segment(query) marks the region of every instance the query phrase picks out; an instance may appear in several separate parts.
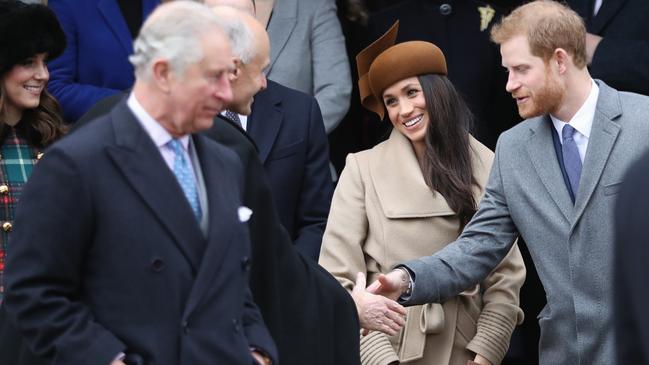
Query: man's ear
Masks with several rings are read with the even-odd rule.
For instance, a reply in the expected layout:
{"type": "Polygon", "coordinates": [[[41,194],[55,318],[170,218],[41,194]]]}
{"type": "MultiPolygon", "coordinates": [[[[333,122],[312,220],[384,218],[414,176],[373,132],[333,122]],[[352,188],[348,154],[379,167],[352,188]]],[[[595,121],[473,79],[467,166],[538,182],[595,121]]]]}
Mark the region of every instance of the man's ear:
{"type": "Polygon", "coordinates": [[[170,80],[173,76],[170,63],[165,59],[158,59],[153,62],[152,69],[152,78],[155,83],[161,90],[165,92],[169,92],[171,87],[170,84],[170,80]]]}
{"type": "Polygon", "coordinates": [[[555,64],[559,73],[560,74],[564,74],[568,67],[568,63],[573,61],[571,57],[563,48],[557,48],[553,53],[552,60],[555,64]]]}
{"type": "Polygon", "coordinates": [[[232,77],[231,77],[230,81],[233,81],[239,78],[242,72],[243,62],[238,58],[233,58],[233,62],[234,66],[232,73],[232,77]]]}

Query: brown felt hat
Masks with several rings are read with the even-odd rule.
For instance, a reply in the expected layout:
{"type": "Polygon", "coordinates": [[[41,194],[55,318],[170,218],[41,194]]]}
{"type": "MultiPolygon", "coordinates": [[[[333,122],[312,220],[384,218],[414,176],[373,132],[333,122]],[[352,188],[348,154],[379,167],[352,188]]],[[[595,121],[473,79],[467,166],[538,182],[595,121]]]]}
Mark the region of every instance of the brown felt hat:
{"type": "Polygon", "coordinates": [[[395,45],[399,24],[398,20],[386,33],[359,53],[356,57],[359,79],[359,87],[361,103],[364,107],[383,118],[385,110],[382,100],[382,94],[385,89],[399,81],[410,77],[427,74],[447,75],[447,69],[444,55],[440,49],[432,43],[421,41],[412,41],[401,43],[395,45]]]}

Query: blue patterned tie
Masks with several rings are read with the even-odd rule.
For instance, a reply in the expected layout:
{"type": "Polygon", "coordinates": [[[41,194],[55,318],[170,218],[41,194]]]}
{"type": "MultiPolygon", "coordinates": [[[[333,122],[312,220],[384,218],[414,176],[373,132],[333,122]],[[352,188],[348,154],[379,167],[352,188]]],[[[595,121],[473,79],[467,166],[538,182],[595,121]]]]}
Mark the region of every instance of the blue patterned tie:
{"type": "Polygon", "coordinates": [[[562,134],[562,138],[563,142],[562,147],[564,166],[569,179],[573,194],[576,199],[580,178],[582,168],[582,164],[578,149],[573,137],[575,130],[572,126],[567,124],[563,127],[562,134]]]}
{"type": "Polygon", "coordinates": [[[172,139],[168,144],[175,154],[173,169],[173,172],[177,179],[192,209],[197,220],[201,221],[201,211],[195,179],[189,167],[187,159],[185,158],[184,149],[180,141],[176,139],[172,139]]]}

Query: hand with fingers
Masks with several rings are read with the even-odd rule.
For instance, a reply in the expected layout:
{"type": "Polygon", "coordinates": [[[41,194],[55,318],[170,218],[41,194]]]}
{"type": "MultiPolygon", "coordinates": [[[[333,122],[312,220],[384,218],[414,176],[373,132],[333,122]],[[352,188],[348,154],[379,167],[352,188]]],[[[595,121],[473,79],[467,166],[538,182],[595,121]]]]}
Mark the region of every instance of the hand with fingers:
{"type": "Polygon", "coordinates": [[[357,278],[352,294],[358,313],[361,329],[362,327],[364,336],[371,330],[380,331],[389,335],[396,335],[406,322],[404,318],[406,311],[404,307],[392,300],[382,296],[371,293],[366,290],[366,279],[364,274],[359,272],[357,278]]]}
{"type": "Polygon", "coordinates": [[[387,274],[380,274],[377,280],[370,285],[366,290],[373,294],[380,295],[395,301],[403,294],[407,291],[410,281],[410,277],[405,269],[398,268],[391,271],[387,274]]]}

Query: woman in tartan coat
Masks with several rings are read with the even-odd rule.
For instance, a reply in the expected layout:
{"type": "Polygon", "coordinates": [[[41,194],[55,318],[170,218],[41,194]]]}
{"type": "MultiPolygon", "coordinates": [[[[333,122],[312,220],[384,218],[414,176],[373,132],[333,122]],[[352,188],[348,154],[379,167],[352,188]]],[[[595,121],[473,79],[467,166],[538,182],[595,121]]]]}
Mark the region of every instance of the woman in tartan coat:
{"type": "MultiPolygon", "coordinates": [[[[14,211],[24,184],[31,174],[34,164],[41,158],[43,149],[63,135],[65,131],[58,104],[46,90],[49,73],[45,62],[59,55],[65,47],[65,36],[55,16],[46,6],[33,4],[28,5],[16,0],[0,0],[0,83],[0,306],[3,298],[3,277],[7,248],[13,226],[14,211]]],[[[39,360],[32,357],[21,343],[21,338],[10,323],[5,319],[4,308],[0,308],[0,364],[39,364],[39,360]]]]}

